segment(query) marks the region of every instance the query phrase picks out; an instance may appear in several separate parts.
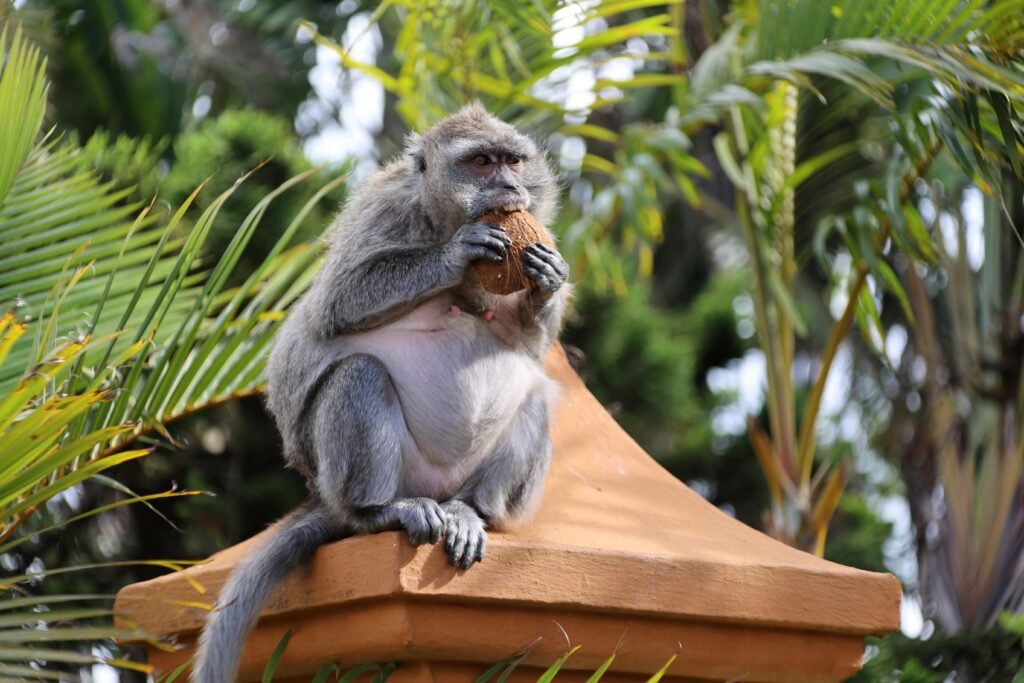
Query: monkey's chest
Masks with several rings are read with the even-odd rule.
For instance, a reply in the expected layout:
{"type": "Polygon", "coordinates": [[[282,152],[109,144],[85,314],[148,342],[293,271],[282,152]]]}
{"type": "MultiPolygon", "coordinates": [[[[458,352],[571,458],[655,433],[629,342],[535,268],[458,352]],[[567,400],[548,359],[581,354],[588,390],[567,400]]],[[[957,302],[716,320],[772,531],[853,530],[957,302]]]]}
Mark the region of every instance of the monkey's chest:
{"type": "Polygon", "coordinates": [[[424,305],[395,324],[376,330],[357,342],[358,350],[373,354],[386,365],[403,413],[405,433],[403,449],[407,495],[447,496],[455,492],[478,465],[511,437],[515,422],[527,400],[538,391],[547,392],[551,383],[538,362],[494,333],[486,322],[465,314],[452,316],[439,304],[432,306],[424,305]]]}
{"type": "Polygon", "coordinates": [[[457,331],[442,331],[411,337],[398,344],[382,346],[377,352],[387,367],[400,402],[408,430],[425,457],[435,463],[463,461],[474,454],[489,451],[509,426],[528,397],[546,379],[542,370],[535,361],[495,340],[481,335],[461,334],[457,331]]]}

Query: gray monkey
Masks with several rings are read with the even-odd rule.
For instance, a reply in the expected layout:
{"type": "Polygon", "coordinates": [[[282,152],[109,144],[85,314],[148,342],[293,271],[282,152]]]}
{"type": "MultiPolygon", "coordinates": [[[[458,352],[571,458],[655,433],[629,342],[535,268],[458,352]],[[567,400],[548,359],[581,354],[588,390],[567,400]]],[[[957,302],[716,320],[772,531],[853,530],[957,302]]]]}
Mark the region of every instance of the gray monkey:
{"type": "Polygon", "coordinates": [[[192,682],[227,683],[235,678],[242,645],[266,598],[291,569],[309,559],[322,543],[353,535],[404,529],[414,545],[444,541],[450,564],[464,569],[483,558],[487,529],[529,514],[538,502],[550,456],[548,421],[556,389],[542,368],[547,349],[556,341],[569,293],[567,263],[555,250],[536,243],[523,252],[524,271],[536,286],[504,297],[484,292],[467,266],[478,260],[502,261],[509,239],[498,225],[475,220],[487,210],[527,209],[546,225],[554,218],[558,185],[542,154],[531,140],[474,103],[445,118],[421,136],[410,137],[405,156],[377,172],[352,196],[329,232],[329,247],[323,266],[278,333],[268,364],[268,403],[283,439],[286,462],[306,477],[311,501],[284,519],[261,547],[250,553],[227,582],[201,636],[192,682]]]}

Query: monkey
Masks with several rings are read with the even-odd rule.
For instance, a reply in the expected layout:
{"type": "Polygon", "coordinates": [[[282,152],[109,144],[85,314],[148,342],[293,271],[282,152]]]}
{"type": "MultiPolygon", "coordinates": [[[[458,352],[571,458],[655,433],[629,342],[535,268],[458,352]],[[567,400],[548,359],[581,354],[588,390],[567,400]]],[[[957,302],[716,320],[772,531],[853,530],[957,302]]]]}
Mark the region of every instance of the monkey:
{"type": "Polygon", "coordinates": [[[279,523],[262,545],[250,553],[228,580],[201,634],[192,683],[223,683],[234,680],[243,643],[267,597],[293,568],[309,560],[320,545],[349,536],[404,529],[412,545],[443,542],[451,565],[464,570],[484,558],[488,530],[528,517],[538,504],[551,455],[548,422],[559,390],[542,367],[546,352],[557,340],[570,293],[569,266],[556,249],[534,243],[522,252],[524,272],[533,283],[529,289],[502,297],[483,290],[469,266],[478,260],[503,261],[510,239],[498,225],[478,220],[487,211],[527,210],[546,226],[556,217],[558,184],[545,156],[532,139],[473,103],[444,118],[422,134],[408,137],[404,155],[375,173],[352,194],[326,234],[327,250],[321,267],[276,334],[267,364],[267,405],[281,435],[286,464],[304,475],[310,500],[279,523]]]}

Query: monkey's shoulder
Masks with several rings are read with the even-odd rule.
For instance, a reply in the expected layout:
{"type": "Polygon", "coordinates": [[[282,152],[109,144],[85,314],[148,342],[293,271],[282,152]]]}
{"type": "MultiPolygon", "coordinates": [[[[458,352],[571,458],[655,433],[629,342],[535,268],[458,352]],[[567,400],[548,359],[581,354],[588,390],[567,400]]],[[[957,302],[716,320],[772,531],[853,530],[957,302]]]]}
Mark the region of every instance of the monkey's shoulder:
{"type": "Polygon", "coordinates": [[[351,206],[367,206],[371,208],[376,204],[392,207],[401,205],[418,203],[417,191],[421,180],[412,168],[409,159],[399,159],[388,164],[371,174],[357,186],[348,203],[351,206]]]}
{"type": "Polygon", "coordinates": [[[351,245],[381,242],[417,242],[424,231],[422,210],[419,201],[418,180],[414,177],[406,162],[391,164],[373,174],[356,189],[344,205],[331,230],[329,241],[333,244],[351,245]]]}

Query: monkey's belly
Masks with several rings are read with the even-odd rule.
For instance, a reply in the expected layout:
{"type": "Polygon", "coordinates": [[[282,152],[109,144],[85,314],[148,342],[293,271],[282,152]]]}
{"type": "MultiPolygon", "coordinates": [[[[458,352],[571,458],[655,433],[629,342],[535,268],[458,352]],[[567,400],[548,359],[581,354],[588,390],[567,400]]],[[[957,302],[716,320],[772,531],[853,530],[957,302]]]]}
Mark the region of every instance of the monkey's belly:
{"type": "Polygon", "coordinates": [[[466,314],[450,315],[447,302],[435,299],[390,325],[347,338],[346,346],[353,352],[369,353],[380,359],[388,369],[403,412],[405,436],[403,443],[404,495],[445,498],[455,493],[485,458],[501,448],[525,402],[538,391],[550,396],[553,384],[535,359],[503,342],[490,327],[491,323],[466,314]]]}

